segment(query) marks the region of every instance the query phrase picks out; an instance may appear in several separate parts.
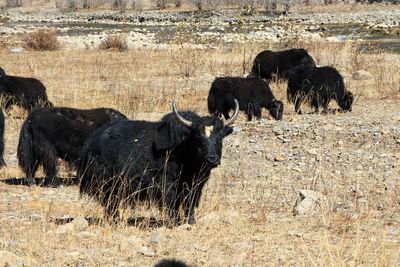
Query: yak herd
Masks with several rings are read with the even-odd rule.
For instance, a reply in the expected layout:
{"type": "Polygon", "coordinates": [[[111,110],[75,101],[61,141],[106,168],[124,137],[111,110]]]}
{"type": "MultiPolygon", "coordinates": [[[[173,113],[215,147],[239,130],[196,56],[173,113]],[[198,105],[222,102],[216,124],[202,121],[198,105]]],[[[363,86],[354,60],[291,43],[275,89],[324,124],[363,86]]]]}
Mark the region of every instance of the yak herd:
{"type": "MultiPolygon", "coordinates": [[[[3,106],[7,111],[13,104],[25,108],[29,113],[20,132],[17,154],[19,166],[24,171],[27,186],[36,185],[35,176],[38,167],[42,166],[46,176],[45,183],[54,186],[62,185],[57,173],[59,158],[76,170],[81,194],[89,195],[100,202],[104,208],[106,217],[114,222],[120,218],[119,207],[126,206],[133,208],[137,203],[142,201],[154,203],[168,213],[168,222],[174,225],[184,222],[195,224],[195,209],[199,204],[203,188],[209,178],[211,170],[219,165],[221,160],[223,139],[234,131],[231,126],[237,118],[240,110],[244,111],[248,119],[261,118],[262,108],[266,108],[274,119],[281,120],[283,116],[284,104],[275,98],[269,86],[274,76],[288,81],[287,94],[288,102],[294,104],[296,113],[301,114],[300,106],[302,102],[307,102],[318,112],[320,107],[327,113],[330,100],[334,99],[342,111],[351,111],[353,100],[352,92],[346,91],[342,76],[334,67],[318,67],[305,49],[291,49],[275,52],[267,50],[260,53],[255,58],[249,77],[219,77],[212,82],[208,97],[208,110],[211,116],[202,116],[190,111],[178,112],[175,101],[172,104],[172,111],[157,122],[130,120],[117,110],[104,108],[85,110],[62,107],[56,107],[48,100],[45,87],[39,80],[8,75],[0,67],[0,92],[3,106]]],[[[3,151],[4,114],[0,109],[0,167],[5,165],[3,151]]]]}

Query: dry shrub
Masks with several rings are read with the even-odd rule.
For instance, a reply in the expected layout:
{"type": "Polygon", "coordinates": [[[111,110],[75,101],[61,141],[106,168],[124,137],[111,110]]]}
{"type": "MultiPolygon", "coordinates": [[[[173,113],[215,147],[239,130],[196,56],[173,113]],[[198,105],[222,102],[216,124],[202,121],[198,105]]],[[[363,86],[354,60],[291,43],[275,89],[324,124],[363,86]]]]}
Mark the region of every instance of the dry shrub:
{"type": "Polygon", "coordinates": [[[181,77],[186,78],[193,77],[205,63],[205,59],[204,54],[202,50],[190,48],[181,47],[178,52],[174,53],[172,59],[177,71],[181,77]]]}
{"type": "Polygon", "coordinates": [[[28,49],[30,49],[38,51],[52,51],[57,50],[60,46],[60,45],[57,39],[56,32],[57,31],[52,30],[48,30],[40,29],[36,31],[29,34],[23,38],[24,47],[28,49]]]}
{"type": "Polygon", "coordinates": [[[102,42],[100,45],[99,49],[117,49],[120,51],[126,51],[128,48],[126,38],[120,35],[111,35],[109,34],[102,42]]]}

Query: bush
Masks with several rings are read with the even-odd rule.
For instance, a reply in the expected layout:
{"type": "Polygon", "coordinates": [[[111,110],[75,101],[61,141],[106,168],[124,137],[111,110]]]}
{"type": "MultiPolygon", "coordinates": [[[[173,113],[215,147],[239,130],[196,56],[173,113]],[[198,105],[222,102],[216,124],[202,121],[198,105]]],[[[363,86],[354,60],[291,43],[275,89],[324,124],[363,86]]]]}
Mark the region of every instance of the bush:
{"type": "Polygon", "coordinates": [[[99,49],[117,49],[120,51],[124,51],[128,49],[126,38],[123,37],[119,35],[108,35],[102,42],[100,45],[99,49]]]}
{"type": "Polygon", "coordinates": [[[53,51],[58,49],[60,45],[57,39],[56,32],[53,30],[48,30],[40,29],[36,31],[29,34],[23,38],[24,47],[28,49],[31,49],[39,51],[53,51]]]}

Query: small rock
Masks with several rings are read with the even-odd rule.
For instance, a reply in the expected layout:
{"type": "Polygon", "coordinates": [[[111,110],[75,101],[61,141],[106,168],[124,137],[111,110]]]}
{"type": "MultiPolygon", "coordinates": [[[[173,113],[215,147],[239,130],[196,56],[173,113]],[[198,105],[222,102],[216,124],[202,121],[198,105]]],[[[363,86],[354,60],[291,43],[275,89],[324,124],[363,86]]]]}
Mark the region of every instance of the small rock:
{"type": "Polygon", "coordinates": [[[13,253],[8,251],[0,251],[0,266],[9,267],[17,267],[21,266],[22,267],[28,265],[26,261],[25,261],[20,257],[13,253]]]}
{"type": "Polygon", "coordinates": [[[150,242],[153,243],[158,243],[161,239],[162,237],[160,233],[158,232],[154,233],[150,236],[150,242]]]}
{"type": "Polygon", "coordinates": [[[295,214],[299,215],[303,215],[310,214],[321,201],[323,199],[323,195],[320,193],[315,191],[309,190],[300,190],[298,199],[297,199],[295,204],[294,209],[295,214]]]}
{"type": "Polygon", "coordinates": [[[151,249],[147,247],[144,246],[140,248],[136,251],[141,254],[149,257],[153,257],[155,256],[155,252],[151,249]]]}
{"type": "Polygon", "coordinates": [[[278,162],[284,161],[286,159],[281,155],[277,155],[274,160],[278,162]]]}
{"type": "Polygon", "coordinates": [[[63,225],[58,226],[55,232],[56,232],[56,234],[60,235],[64,235],[72,233],[74,230],[74,225],[72,223],[68,223],[63,225]]]}
{"type": "Polygon", "coordinates": [[[13,53],[20,53],[24,51],[24,49],[22,48],[13,48],[9,50],[13,53]]]}
{"type": "Polygon", "coordinates": [[[83,231],[87,229],[89,225],[88,221],[85,218],[81,217],[76,217],[71,223],[73,224],[75,232],[76,231],[83,231]]]}
{"type": "Polygon", "coordinates": [[[354,80],[365,80],[372,79],[374,78],[372,74],[370,72],[363,70],[359,70],[355,72],[354,72],[352,76],[354,80]]]}
{"type": "Polygon", "coordinates": [[[83,231],[79,233],[78,232],[77,236],[82,239],[87,239],[91,238],[96,237],[96,234],[90,232],[84,231],[83,231]]]}
{"type": "Polygon", "coordinates": [[[238,126],[234,126],[236,127],[233,127],[233,132],[236,133],[243,131],[242,130],[242,128],[238,126]]]}
{"type": "Polygon", "coordinates": [[[38,221],[42,219],[42,216],[39,214],[34,214],[30,215],[30,220],[33,221],[38,221]]]}

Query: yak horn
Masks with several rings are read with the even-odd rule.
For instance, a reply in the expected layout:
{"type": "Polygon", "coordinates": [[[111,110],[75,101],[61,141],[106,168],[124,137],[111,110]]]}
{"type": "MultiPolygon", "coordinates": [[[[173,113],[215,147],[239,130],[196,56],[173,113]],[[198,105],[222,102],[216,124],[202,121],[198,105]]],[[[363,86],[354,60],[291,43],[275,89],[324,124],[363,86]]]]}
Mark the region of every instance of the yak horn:
{"type": "Polygon", "coordinates": [[[237,118],[239,113],[239,104],[237,100],[235,99],[234,98],[235,105],[235,109],[234,113],[232,117],[226,121],[225,125],[228,126],[234,123],[234,122],[237,118]]]}
{"type": "Polygon", "coordinates": [[[174,98],[172,105],[173,111],[175,116],[179,122],[186,126],[190,128],[191,126],[192,128],[192,122],[188,120],[187,120],[180,115],[179,114],[177,110],[176,103],[175,99],[174,98]]]}

